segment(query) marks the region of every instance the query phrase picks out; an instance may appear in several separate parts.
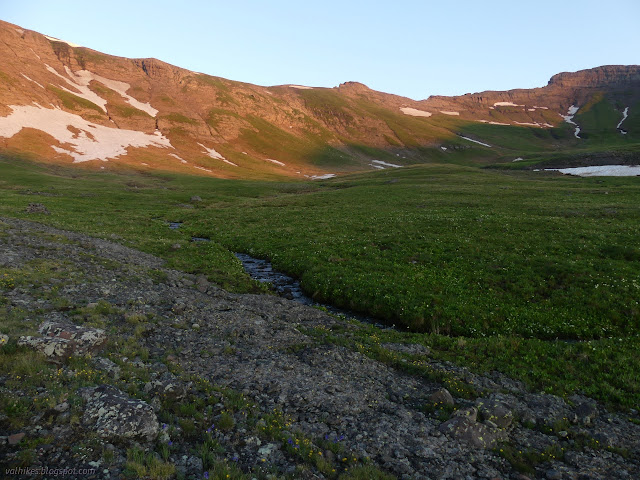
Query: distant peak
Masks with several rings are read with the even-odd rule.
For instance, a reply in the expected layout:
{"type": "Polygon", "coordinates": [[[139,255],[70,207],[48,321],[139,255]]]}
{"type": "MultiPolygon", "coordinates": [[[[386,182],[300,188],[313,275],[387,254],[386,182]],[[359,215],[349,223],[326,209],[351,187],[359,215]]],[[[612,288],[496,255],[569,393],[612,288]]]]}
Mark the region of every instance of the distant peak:
{"type": "Polygon", "coordinates": [[[363,84],[359,82],[349,81],[341,84],[340,84],[338,88],[342,90],[349,91],[357,92],[372,91],[369,87],[364,84],[363,84]]]}

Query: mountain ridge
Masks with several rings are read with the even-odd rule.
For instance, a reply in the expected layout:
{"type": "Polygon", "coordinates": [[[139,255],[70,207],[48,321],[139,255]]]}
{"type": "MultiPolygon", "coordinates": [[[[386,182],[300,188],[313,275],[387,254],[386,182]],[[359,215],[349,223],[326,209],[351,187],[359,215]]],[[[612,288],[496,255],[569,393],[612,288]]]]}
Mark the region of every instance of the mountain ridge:
{"type": "Polygon", "coordinates": [[[186,70],[154,58],[131,59],[112,56],[0,21],[0,49],[5,59],[0,69],[0,149],[10,152],[27,154],[47,161],[95,164],[102,168],[120,165],[235,178],[286,176],[303,178],[378,168],[373,159],[404,165],[434,161],[449,161],[472,150],[479,159],[517,154],[510,142],[492,142],[497,127],[511,126],[518,135],[527,137],[528,145],[546,152],[576,146],[567,112],[574,105],[581,109],[598,99],[607,103],[607,134],[614,135],[624,107],[632,112],[625,124],[628,139],[636,136],[636,105],[640,103],[640,66],[606,66],[554,75],[545,87],[481,92],[452,97],[432,96],[422,101],[376,91],[359,82],[346,82],[332,88],[285,85],[265,87],[186,70]],[[493,128],[485,134],[477,129],[483,125],[493,128]],[[63,122],[67,130],[52,127],[63,122]]]}

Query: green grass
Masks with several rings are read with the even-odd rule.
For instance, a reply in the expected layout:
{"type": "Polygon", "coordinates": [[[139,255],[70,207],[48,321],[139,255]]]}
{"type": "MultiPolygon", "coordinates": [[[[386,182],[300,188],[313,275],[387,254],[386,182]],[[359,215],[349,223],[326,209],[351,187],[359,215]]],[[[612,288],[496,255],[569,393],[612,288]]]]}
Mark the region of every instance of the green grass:
{"type": "Polygon", "coordinates": [[[110,107],[114,112],[117,115],[121,117],[128,118],[138,117],[142,116],[143,117],[147,117],[151,118],[149,114],[134,107],[129,106],[125,105],[115,105],[110,107]]]}
{"type": "Polygon", "coordinates": [[[54,93],[61,101],[65,107],[72,110],[87,109],[95,110],[101,114],[105,112],[96,104],[90,101],[56,87],[48,84],[47,89],[54,93]]]}
{"type": "Polygon", "coordinates": [[[170,121],[176,123],[181,123],[185,124],[194,125],[198,123],[198,121],[192,118],[186,116],[179,113],[172,113],[162,117],[162,118],[170,121]]]}
{"type": "MultiPolygon", "coordinates": [[[[640,309],[638,305],[640,249],[636,246],[640,225],[637,178],[578,178],[524,171],[500,171],[453,165],[426,165],[350,176],[323,182],[271,182],[219,180],[173,175],[149,175],[82,172],[58,167],[44,167],[7,157],[0,159],[0,215],[23,217],[104,237],[116,233],[126,244],[166,258],[170,267],[203,274],[224,287],[241,293],[261,290],[246,275],[231,251],[243,251],[272,261],[277,268],[300,278],[305,289],[318,299],[376,316],[410,333],[396,333],[429,345],[441,357],[481,371],[498,370],[524,380],[531,388],[567,395],[579,390],[618,407],[640,403],[638,344],[640,309]],[[44,202],[52,215],[27,215],[23,210],[33,201],[44,202]],[[203,198],[192,210],[181,207],[194,194],[203,198]],[[167,221],[183,221],[181,229],[169,230],[167,221]],[[212,242],[190,243],[191,236],[208,237],[212,242]],[[21,195],[26,189],[56,196],[21,195]]],[[[372,347],[370,355],[384,360],[384,353],[372,347]]]]}

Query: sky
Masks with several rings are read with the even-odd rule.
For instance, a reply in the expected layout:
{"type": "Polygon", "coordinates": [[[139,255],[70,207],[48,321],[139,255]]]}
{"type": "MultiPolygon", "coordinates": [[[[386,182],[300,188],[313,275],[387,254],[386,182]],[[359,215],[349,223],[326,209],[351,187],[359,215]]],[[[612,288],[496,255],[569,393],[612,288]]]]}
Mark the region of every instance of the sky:
{"type": "Polygon", "coordinates": [[[511,0],[397,0],[393,1],[327,0],[271,0],[181,1],[111,0],[104,2],[57,0],[0,0],[0,20],[113,55],[134,58],[154,57],[183,68],[226,78],[265,86],[287,84],[332,87],[346,81],[358,81],[374,89],[420,100],[432,95],[458,95],[489,90],[542,87],[556,73],[615,64],[640,64],[640,0],[620,0],[610,3],[599,0],[538,0],[534,2],[511,0]]]}

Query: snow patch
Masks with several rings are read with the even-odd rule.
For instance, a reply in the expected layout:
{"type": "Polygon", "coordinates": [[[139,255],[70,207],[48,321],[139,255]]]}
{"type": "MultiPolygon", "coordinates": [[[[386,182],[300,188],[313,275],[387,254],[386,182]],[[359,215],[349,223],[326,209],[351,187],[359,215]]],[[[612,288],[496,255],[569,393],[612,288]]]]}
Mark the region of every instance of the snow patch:
{"type": "Polygon", "coordinates": [[[169,140],[157,131],[153,135],[138,131],[113,128],[95,124],[89,122],[78,115],[66,112],[58,108],[50,109],[37,105],[8,106],[13,111],[10,115],[0,118],[0,137],[10,138],[25,128],[31,128],[43,131],[53,137],[65,147],[53,148],[60,153],[65,153],[74,158],[74,163],[96,160],[106,161],[127,154],[127,147],[146,147],[173,148],[169,140]]]}
{"type": "Polygon", "coordinates": [[[515,159],[511,162],[517,162],[525,160],[521,157],[519,157],[515,159]]]}
{"type": "Polygon", "coordinates": [[[309,89],[313,89],[313,87],[300,85],[288,85],[288,87],[298,89],[307,90],[309,89]]]}
{"type": "Polygon", "coordinates": [[[491,125],[495,125],[508,126],[511,124],[507,123],[504,123],[492,121],[484,120],[479,120],[479,122],[484,123],[490,124],[491,125]]]}
{"type": "Polygon", "coordinates": [[[575,125],[576,127],[574,132],[574,136],[577,138],[582,138],[579,136],[580,128],[573,120],[573,118],[579,109],[580,108],[573,105],[569,107],[567,115],[565,115],[559,114],[564,118],[565,122],[575,125]]]}
{"type": "Polygon", "coordinates": [[[169,156],[173,157],[181,161],[181,163],[185,164],[188,163],[187,161],[183,159],[179,156],[177,154],[171,153],[170,152],[169,156]]]}
{"type": "Polygon", "coordinates": [[[399,168],[403,167],[401,165],[393,164],[387,162],[376,160],[372,160],[372,163],[385,167],[399,168]]]}
{"type": "Polygon", "coordinates": [[[44,37],[51,41],[60,42],[65,43],[74,48],[81,47],[81,45],[80,45],[63,40],[57,38],[44,35],[44,37]]]}
{"type": "Polygon", "coordinates": [[[532,123],[528,122],[520,122],[514,121],[514,124],[519,125],[527,126],[540,127],[546,125],[535,122],[532,123]]]}
{"type": "MultiPolygon", "coordinates": [[[[106,113],[106,105],[107,101],[99,96],[94,92],[89,89],[88,84],[89,82],[83,83],[79,83],[58,73],[54,68],[45,63],[46,69],[76,89],[76,91],[70,90],[62,86],[59,87],[67,92],[85,99],[97,105],[106,113]]],[[[66,71],[71,74],[70,76],[82,82],[85,82],[81,77],[77,77],[65,66],[66,71]]]]}
{"type": "Polygon", "coordinates": [[[443,151],[447,151],[447,147],[442,146],[440,147],[443,151]]]}
{"type": "Polygon", "coordinates": [[[318,180],[334,178],[337,175],[335,174],[325,174],[323,175],[313,175],[309,178],[311,178],[314,180],[318,180]]]}
{"type": "Polygon", "coordinates": [[[380,165],[375,165],[372,163],[369,164],[369,165],[374,168],[383,170],[384,168],[385,170],[385,167],[380,165]]]}
{"type": "Polygon", "coordinates": [[[468,141],[476,143],[487,147],[492,148],[491,145],[481,142],[477,140],[472,139],[461,135],[459,135],[459,137],[468,141]]]}
{"type": "Polygon", "coordinates": [[[455,116],[459,116],[460,114],[459,112],[453,111],[441,111],[439,112],[446,115],[455,116]]]}
{"type": "Polygon", "coordinates": [[[200,143],[197,143],[207,152],[208,156],[214,159],[222,160],[224,162],[233,166],[237,166],[236,164],[228,160],[219,153],[213,148],[209,148],[200,143]]]}
{"type": "Polygon", "coordinates": [[[205,171],[211,173],[213,173],[213,171],[209,169],[202,167],[198,166],[194,166],[194,168],[205,171]]]}
{"type": "Polygon", "coordinates": [[[45,87],[38,82],[32,79],[23,73],[21,75],[26,79],[34,83],[40,87],[44,89],[45,87]]]}
{"type": "Polygon", "coordinates": [[[541,109],[548,110],[548,107],[533,106],[534,109],[541,109]]]}
{"type": "Polygon", "coordinates": [[[15,31],[20,35],[22,35],[24,32],[25,31],[19,28],[16,28],[15,31]]]}
{"type": "MultiPolygon", "coordinates": [[[[620,128],[623,122],[627,119],[628,115],[629,107],[628,108],[627,106],[623,112],[623,117],[616,127],[618,129],[622,129],[620,128]]],[[[626,131],[622,130],[623,133],[626,134],[626,131]]]]}
{"type": "Polygon", "coordinates": [[[285,163],[279,161],[274,159],[270,159],[268,158],[264,160],[281,166],[285,166],[285,163]]]}
{"type": "Polygon", "coordinates": [[[412,116],[421,117],[428,117],[432,116],[432,113],[425,111],[409,107],[401,107],[400,109],[404,114],[412,116]]]}
{"type": "Polygon", "coordinates": [[[63,90],[86,99],[100,106],[106,113],[106,100],[99,96],[89,88],[90,81],[96,81],[113,90],[120,94],[125,100],[131,106],[147,113],[154,118],[159,112],[148,103],[143,103],[130,96],[126,92],[131,86],[127,83],[109,79],[93,73],[87,70],[81,70],[75,73],[65,66],[65,71],[69,77],[62,76],[51,66],[45,64],[47,70],[64,80],[81,93],[75,92],[62,87],[63,90]]]}
{"type": "Polygon", "coordinates": [[[640,176],[640,165],[635,165],[631,166],[627,165],[607,165],[603,166],[598,166],[578,167],[558,169],[545,169],[545,171],[558,171],[565,174],[580,176],[640,176]]]}
{"type": "Polygon", "coordinates": [[[499,106],[517,107],[521,107],[525,105],[519,105],[512,102],[508,102],[504,101],[502,102],[497,102],[493,104],[494,107],[499,106]]]}
{"type": "MultiPolygon", "coordinates": [[[[148,103],[143,103],[132,97],[125,92],[131,88],[129,83],[108,79],[106,78],[86,70],[77,71],[77,78],[84,78],[88,85],[91,80],[94,80],[115,91],[125,98],[126,102],[133,107],[147,113],[152,117],[156,117],[158,110],[154,108],[148,103]]],[[[68,69],[67,74],[73,74],[68,69]]]]}

